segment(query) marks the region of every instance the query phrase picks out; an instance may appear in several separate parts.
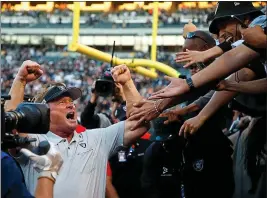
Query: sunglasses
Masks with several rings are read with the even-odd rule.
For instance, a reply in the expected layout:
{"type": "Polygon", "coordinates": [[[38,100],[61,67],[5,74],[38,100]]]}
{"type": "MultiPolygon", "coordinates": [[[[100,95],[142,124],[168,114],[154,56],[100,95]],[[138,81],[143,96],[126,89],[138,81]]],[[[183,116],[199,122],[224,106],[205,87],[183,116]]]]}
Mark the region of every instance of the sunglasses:
{"type": "Polygon", "coordinates": [[[188,32],[185,39],[189,39],[198,38],[205,42],[207,44],[208,44],[206,40],[195,34],[197,33],[194,32],[188,32]]]}

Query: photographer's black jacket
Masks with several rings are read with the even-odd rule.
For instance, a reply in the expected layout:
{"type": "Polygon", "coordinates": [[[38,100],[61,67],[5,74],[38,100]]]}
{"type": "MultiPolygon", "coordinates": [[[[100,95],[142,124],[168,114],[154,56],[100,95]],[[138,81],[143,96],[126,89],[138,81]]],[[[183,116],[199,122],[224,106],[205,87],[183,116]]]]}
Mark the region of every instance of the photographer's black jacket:
{"type": "Polygon", "coordinates": [[[145,197],[150,198],[166,198],[164,197],[173,198],[179,198],[180,196],[181,177],[180,172],[181,163],[182,159],[181,150],[177,149],[173,152],[166,152],[162,145],[162,143],[158,142],[153,142],[146,151],[144,159],[143,172],[141,178],[141,183],[143,191],[144,191],[145,197]]]}
{"type": "Polygon", "coordinates": [[[94,115],[96,105],[97,105],[96,103],[94,104],[89,101],[85,108],[84,109],[84,110],[81,114],[81,125],[88,129],[90,129],[99,128],[100,122],[99,116],[95,114],[94,115]]]}
{"type": "MultiPolygon", "coordinates": [[[[81,114],[81,125],[85,127],[87,129],[91,129],[100,128],[101,118],[98,114],[95,114],[95,108],[97,104],[94,104],[89,101],[84,110],[81,114]]],[[[111,123],[112,123],[110,117],[109,119],[108,115],[104,114],[111,123]]]]}

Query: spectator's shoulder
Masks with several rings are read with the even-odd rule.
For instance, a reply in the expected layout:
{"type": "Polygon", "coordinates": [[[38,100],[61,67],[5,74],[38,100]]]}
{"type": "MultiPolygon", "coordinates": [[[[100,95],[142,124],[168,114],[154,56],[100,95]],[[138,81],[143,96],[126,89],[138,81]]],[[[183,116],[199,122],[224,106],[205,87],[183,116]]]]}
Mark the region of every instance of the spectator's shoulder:
{"type": "Polygon", "coordinates": [[[261,15],[257,17],[249,24],[249,27],[253,27],[257,25],[259,25],[262,29],[266,28],[267,16],[265,15],[261,15]]]}

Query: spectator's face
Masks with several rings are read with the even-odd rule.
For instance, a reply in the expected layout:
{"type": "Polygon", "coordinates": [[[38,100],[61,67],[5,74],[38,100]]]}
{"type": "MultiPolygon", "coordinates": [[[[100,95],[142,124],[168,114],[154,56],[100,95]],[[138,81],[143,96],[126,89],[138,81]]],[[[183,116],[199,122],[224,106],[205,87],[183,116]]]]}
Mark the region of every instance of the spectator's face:
{"type": "Polygon", "coordinates": [[[220,23],[221,24],[218,24],[219,33],[218,38],[220,43],[224,42],[227,38],[231,37],[233,38],[233,42],[237,41],[237,40],[241,39],[241,35],[239,31],[238,24],[239,23],[235,20],[231,19],[220,23]]]}
{"type": "Polygon", "coordinates": [[[50,130],[53,132],[66,132],[73,133],[77,126],[77,115],[76,108],[74,104],[72,99],[69,97],[65,96],[55,100],[51,102],[49,102],[50,112],[50,130]]]}

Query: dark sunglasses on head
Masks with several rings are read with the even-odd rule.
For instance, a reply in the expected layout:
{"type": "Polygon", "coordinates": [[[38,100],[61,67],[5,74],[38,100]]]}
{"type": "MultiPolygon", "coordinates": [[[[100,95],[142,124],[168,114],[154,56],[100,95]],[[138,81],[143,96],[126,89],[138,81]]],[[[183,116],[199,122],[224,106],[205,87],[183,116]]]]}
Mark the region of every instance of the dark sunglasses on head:
{"type": "Polygon", "coordinates": [[[195,32],[188,32],[186,38],[185,39],[199,38],[200,39],[206,43],[207,44],[208,44],[204,39],[199,36],[197,36],[195,32]]]}

